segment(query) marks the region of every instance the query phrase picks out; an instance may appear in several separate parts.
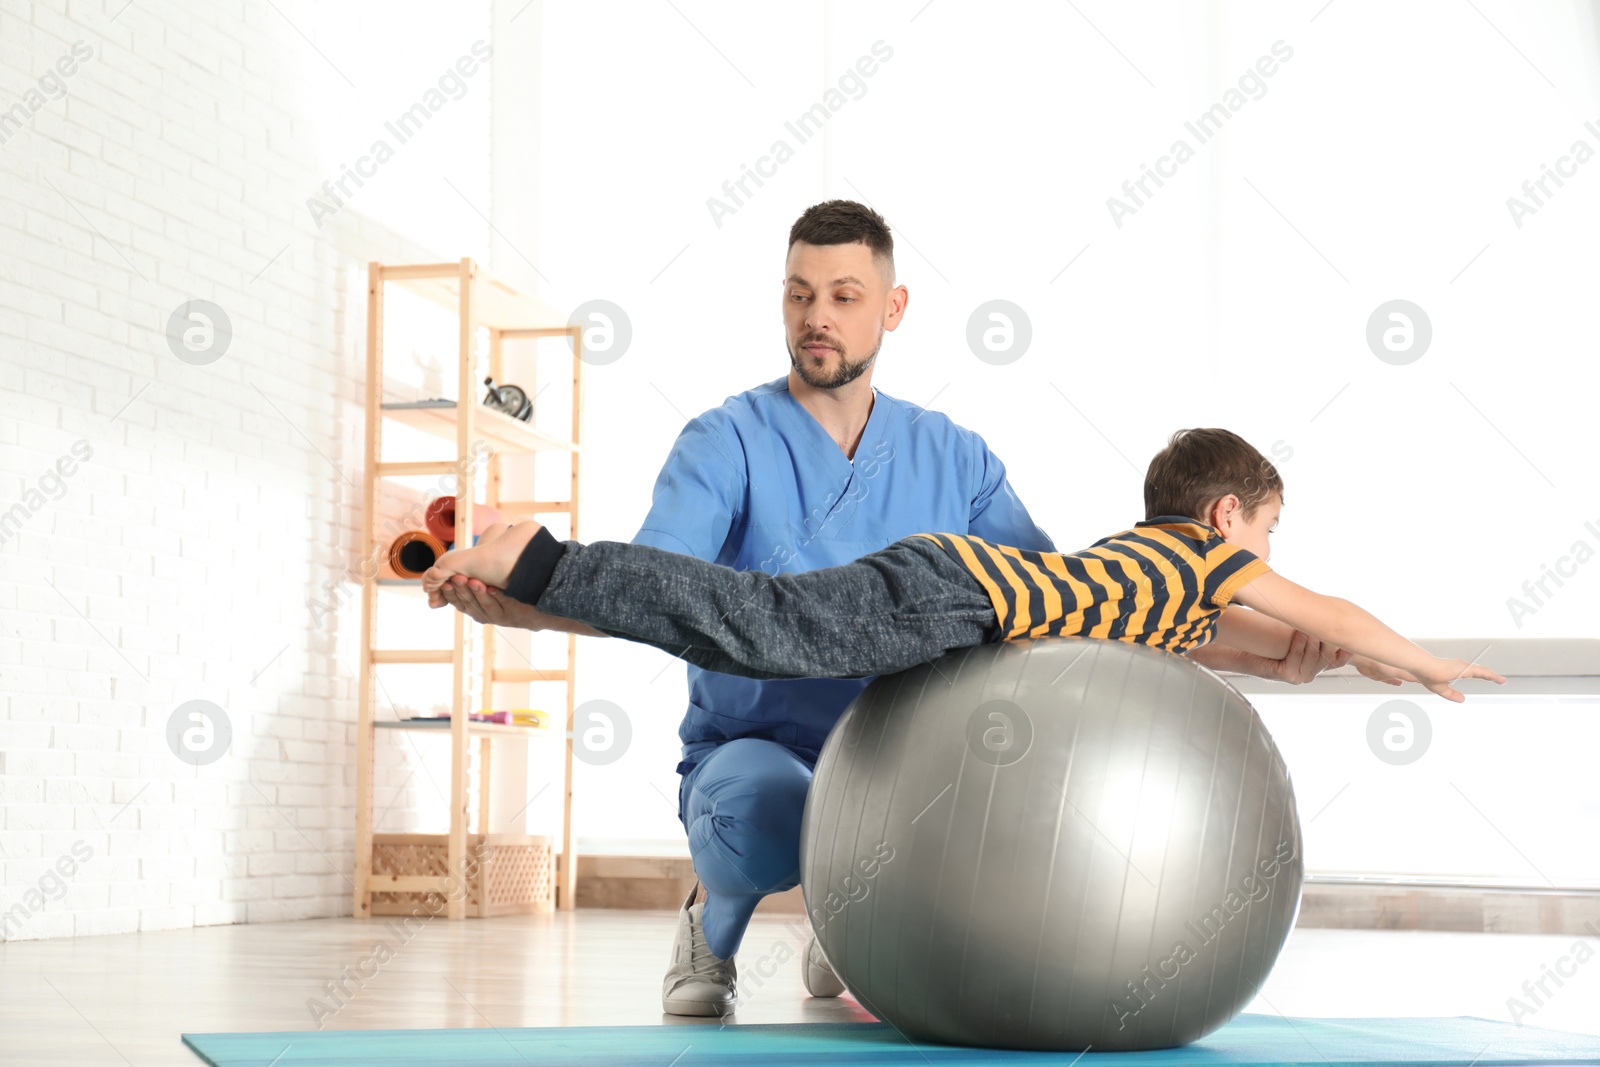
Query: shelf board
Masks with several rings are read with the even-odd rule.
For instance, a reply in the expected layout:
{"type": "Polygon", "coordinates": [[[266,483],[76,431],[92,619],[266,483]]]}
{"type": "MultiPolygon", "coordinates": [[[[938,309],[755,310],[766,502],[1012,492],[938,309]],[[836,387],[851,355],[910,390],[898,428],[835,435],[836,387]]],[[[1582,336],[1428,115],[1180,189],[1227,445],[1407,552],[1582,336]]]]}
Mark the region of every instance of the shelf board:
{"type": "Polygon", "coordinates": [[[370,662],[375,665],[406,664],[412,665],[421,664],[452,664],[454,660],[454,649],[372,649],[370,655],[370,662]]]}
{"type": "MultiPolygon", "coordinates": [[[[477,324],[495,330],[563,329],[568,327],[567,317],[547,303],[521,293],[498,281],[480,276],[473,292],[472,316],[477,324]]],[[[423,297],[451,312],[459,313],[460,278],[458,262],[419,267],[385,268],[384,280],[423,297]]]]}
{"type": "Polygon", "coordinates": [[[571,500],[561,501],[527,500],[505,501],[503,500],[494,505],[503,513],[532,515],[543,514],[571,513],[573,505],[571,500]]]}
{"type": "MultiPolygon", "coordinates": [[[[551,728],[510,725],[494,723],[468,722],[467,729],[469,734],[498,736],[537,737],[543,738],[564,736],[551,728]]],[[[373,723],[376,728],[419,731],[445,735],[450,735],[450,720],[424,721],[414,722],[382,720],[373,723]]]]}
{"type": "MultiPolygon", "coordinates": [[[[580,448],[574,443],[537,430],[528,424],[491,408],[480,405],[474,414],[476,435],[486,441],[495,451],[505,453],[528,453],[554,450],[576,453],[580,448]]],[[[458,406],[452,399],[399,403],[380,404],[382,415],[452,442],[456,441],[458,406]]]]}
{"type": "Polygon", "coordinates": [[[571,679],[571,669],[561,669],[547,670],[524,667],[497,667],[492,669],[492,680],[496,682],[518,683],[525,682],[558,683],[569,683],[571,679]]]}

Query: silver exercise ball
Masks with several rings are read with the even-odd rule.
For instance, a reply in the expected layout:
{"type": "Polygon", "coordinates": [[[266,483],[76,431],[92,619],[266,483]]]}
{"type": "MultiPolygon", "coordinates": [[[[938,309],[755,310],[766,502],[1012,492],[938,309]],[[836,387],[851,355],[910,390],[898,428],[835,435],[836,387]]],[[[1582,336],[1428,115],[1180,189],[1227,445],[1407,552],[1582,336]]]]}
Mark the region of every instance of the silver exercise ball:
{"type": "Polygon", "coordinates": [[[1298,912],[1303,873],[1300,830],[1292,787],[1282,758],[1252,706],[1219,676],[1174,654],[1117,640],[1050,638],[979,646],[874,682],[840,719],[821,750],[804,815],[801,850],[802,893],[829,963],[863,1006],[913,1041],[1054,1051],[1159,1049],[1190,1043],[1225,1023],[1251,1000],[1273,966],[1298,912]]]}

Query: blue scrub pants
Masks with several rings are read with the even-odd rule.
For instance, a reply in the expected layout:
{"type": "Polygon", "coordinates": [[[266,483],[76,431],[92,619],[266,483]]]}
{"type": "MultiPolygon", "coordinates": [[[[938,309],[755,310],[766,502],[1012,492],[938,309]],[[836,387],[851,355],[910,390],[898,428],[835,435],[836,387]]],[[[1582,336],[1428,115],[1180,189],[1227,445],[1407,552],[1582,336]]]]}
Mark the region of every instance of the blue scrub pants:
{"type": "Polygon", "coordinates": [[[702,757],[680,783],[680,816],[687,830],[695,871],[707,894],[701,922],[710,950],[720,958],[732,958],[761,897],[793,888],[800,883],[799,848],[802,813],[813,772],[812,766],[780,743],[742,737],[721,744],[702,757]]]}

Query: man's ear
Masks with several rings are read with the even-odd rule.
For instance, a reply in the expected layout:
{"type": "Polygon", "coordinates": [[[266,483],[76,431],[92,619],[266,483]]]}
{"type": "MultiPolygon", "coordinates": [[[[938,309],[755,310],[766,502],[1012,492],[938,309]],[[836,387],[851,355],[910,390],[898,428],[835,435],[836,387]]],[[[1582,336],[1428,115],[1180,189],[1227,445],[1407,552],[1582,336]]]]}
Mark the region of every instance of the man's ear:
{"type": "Polygon", "coordinates": [[[895,330],[903,319],[909,300],[909,293],[904,285],[893,287],[889,292],[887,298],[888,309],[884,322],[884,329],[891,332],[895,330]]]}

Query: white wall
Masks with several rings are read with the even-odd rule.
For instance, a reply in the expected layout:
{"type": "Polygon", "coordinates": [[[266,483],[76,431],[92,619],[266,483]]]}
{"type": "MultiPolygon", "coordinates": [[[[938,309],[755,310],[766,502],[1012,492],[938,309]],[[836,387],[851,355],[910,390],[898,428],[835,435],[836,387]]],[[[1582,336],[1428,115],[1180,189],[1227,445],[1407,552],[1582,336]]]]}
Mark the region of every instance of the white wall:
{"type": "MultiPolygon", "coordinates": [[[[415,103],[488,29],[487,8],[349,9],[299,5],[164,5],[10,5],[0,16],[0,108],[40,105],[0,148],[0,497],[13,520],[0,547],[0,910],[8,939],[341,914],[349,909],[359,591],[342,577],[355,561],[361,485],[366,261],[485,255],[487,226],[470,204],[488,205],[489,75],[481,68],[377,174],[318,228],[306,202],[384,136],[383,123],[415,103]],[[180,361],[167,346],[166,322],[178,304],[199,297],[224,307],[234,334],[224,357],[204,367],[180,361]],[[173,710],[197,698],[222,706],[234,734],[225,758],[204,767],[179,762],[164,737],[173,710]],[[34,98],[27,95],[80,40],[90,57],[34,98]]],[[[442,784],[427,773],[424,741],[385,738],[378,792],[392,826],[440,808],[442,784]]]]}
{"type": "Polygon", "coordinates": [[[1592,754],[1600,744],[1600,697],[1475,697],[1459,705],[1396,690],[1392,696],[1356,700],[1325,696],[1263,696],[1252,698],[1290,769],[1304,835],[1307,869],[1319,875],[1455,881],[1540,888],[1575,887],[1600,888],[1600,857],[1587,844],[1600,814],[1600,800],[1593,791],[1592,754]],[[1369,724],[1375,716],[1384,728],[1401,730],[1375,747],[1369,739],[1369,724]],[[1400,700],[1404,721],[1389,718],[1389,700],[1400,700]],[[1378,747],[1401,750],[1384,756],[1378,747]]]}

